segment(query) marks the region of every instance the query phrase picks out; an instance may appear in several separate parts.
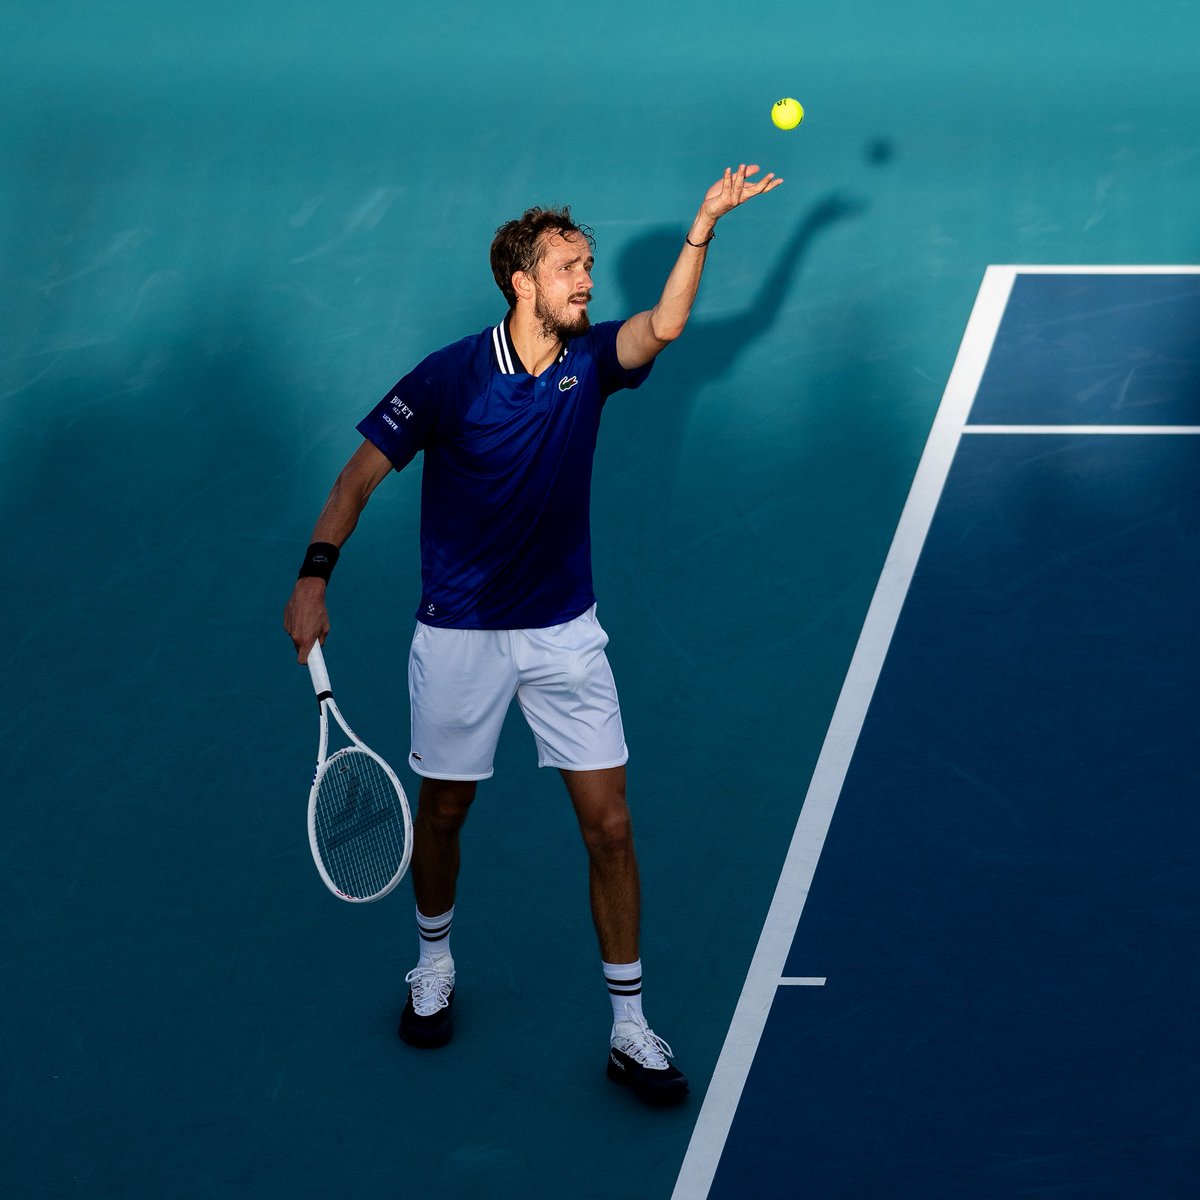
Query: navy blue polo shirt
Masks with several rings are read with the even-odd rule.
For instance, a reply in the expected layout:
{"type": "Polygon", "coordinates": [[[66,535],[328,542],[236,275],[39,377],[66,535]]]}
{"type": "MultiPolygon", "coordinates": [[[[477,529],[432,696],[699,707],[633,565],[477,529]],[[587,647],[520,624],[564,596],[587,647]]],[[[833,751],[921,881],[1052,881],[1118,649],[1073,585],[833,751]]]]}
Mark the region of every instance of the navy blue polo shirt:
{"type": "Polygon", "coordinates": [[[567,343],[557,361],[536,378],[526,372],[510,342],[506,321],[433,353],[403,378],[358,425],[358,430],[387,456],[398,471],[424,451],[421,511],[422,594],[417,620],[438,627],[484,629],[541,628],[571,620],[595,603],[591,571],[590,484],[601,411],[607,397],[621,388],[637,388],[649,374],[650,365],[629,372],[618,363],[615,340],[622,321],[603,322],[567,343]]]}

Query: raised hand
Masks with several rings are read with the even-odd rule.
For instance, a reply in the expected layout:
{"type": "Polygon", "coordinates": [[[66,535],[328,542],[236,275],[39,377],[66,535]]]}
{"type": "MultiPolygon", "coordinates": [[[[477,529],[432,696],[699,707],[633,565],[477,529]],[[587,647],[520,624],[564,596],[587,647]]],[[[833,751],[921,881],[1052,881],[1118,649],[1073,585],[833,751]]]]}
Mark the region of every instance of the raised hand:
{"type": "Polygon", "coordinates": [[[761,169],[758,165],[741,164],[736,172],[731,168],[726,168],[722,178],[715,182],[707,192],[701,207],[702,214],[714,223],[722,216],[751,198],[773,190],[785,181],[770,172],[759,181],[749,179],[761,169]]]}

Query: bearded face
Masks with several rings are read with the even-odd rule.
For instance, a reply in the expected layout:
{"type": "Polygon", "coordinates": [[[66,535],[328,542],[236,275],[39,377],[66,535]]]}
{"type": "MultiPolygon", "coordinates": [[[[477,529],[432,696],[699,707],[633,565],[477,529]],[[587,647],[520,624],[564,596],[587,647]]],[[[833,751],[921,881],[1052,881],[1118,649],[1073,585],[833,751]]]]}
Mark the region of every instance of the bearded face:
{"type": "Polygon", "coordinates": [[[549,338],[563,341],[583,334],[591,327],[587,308],[591,298],[592,281],[590,275],[593,262],[589,245],[582,237],[571,234],[566,236],[556,235],[551,237],[535,277],[534,315],[541,323],[544,334],[549,338]]]}
{"type": "Polygon", "coordinates": [[[587,332],[591,324],[586,305],[590,302],[590,291],[580,293],[557,306],[539,290],[535,298],[535,316],[541,323],[544,334],[549,338],[564,341],[587,332]]]}

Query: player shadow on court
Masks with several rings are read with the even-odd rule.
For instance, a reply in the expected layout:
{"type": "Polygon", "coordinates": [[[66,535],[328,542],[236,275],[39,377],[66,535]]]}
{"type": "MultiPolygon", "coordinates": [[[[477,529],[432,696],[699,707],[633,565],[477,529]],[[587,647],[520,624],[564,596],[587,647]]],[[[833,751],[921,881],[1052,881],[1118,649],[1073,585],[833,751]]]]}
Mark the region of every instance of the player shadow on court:
{"type": "MultiPolygon", "coordinates": [[[[636,533],[638,553],[650,550],[652,524],[661,525],[668,519],[686,436],[701,394],[732,374],[739,361],[773,330],[816,240],[834,226],[865,213],[868,201],[838,191],[823,196],[804,214],[763,275],[762,281],[745,305],[730,315],[702,319],[693,315],[682,338],[658,359],[647,387],[655,392],[653,403],[622,402],[620,394],[613,399],[605,419],[606,426],[630,422],[634,431],[620,438],[620,473],[639,494],[632,528],[626,523],[625,536],[636,533]]],[[[621,250],[617,267],[625,312],[643,310],[658,293],[685,236],[684,228],[668,226],[654,229],[633,239],[621,250]]],[[[720,287],[712,262],[701,290],[720,287]]]]}

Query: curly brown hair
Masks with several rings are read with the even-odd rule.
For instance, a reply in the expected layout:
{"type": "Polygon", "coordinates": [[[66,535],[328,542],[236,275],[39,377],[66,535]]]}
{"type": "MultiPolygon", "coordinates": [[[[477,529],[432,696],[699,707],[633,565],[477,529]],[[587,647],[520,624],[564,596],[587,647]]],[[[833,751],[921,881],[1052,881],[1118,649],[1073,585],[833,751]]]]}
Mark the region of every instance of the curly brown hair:
{"type": "Polygon", "coordinates": [[[594,253],[595,241],[591,227],[574,222],[568,205],[557,208],[530,207],[520,218],[507,222],[498,229],[491,245],[490,256],[493,275],[511,310],[516,305],[516,295],[511,282],[513,274],[519,270],[532,276],[545,253],[546,245],[543,234],[577,234],[583,237],[594,253]]]}

